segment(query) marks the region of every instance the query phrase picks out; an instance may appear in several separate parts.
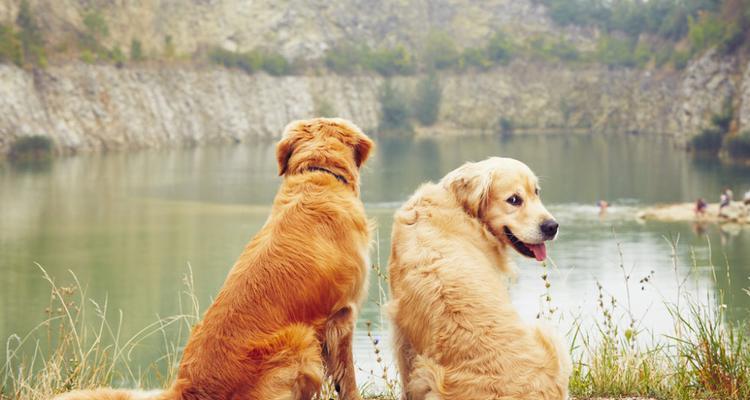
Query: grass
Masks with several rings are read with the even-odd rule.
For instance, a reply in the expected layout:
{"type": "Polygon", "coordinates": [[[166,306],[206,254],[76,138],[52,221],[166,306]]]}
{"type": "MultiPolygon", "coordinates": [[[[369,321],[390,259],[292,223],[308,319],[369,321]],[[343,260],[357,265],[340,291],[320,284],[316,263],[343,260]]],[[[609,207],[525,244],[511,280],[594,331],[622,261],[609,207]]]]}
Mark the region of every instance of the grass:
{"type": "MultiPolygon", "coordinates": [[[[750,346],[747,326],[726,320],[721,293],[715,298],[699,299],[684,288],[690,275],[682,276],[678,270],[677,243],[677,239],[671,240],[673,267],[678,292],[675,300],[663,303],[672,319],[672,333],[666,336],[654,337],[630,309],[632,271],[625,268],[620,251],[620,266],[627,295],[623,301],[609,295],[604,285],[598,284],[598,315],[577,316],[568,337],[575,367],[570,382],[570,393],[577,398],[623,397],[630,396],[660,399],[717,399],[738,400],[750,398],[750,346]]],[[[185,290],[180,293],[180,314],[159,319],[128,338],[122,335],[123,312],[115,313],[114,323],[106,301],[98,302],[86,296],[84,285],[72,274],[73,285],[61,286],[40,266],[42,276],[50,285],[51,297],[47,318],[24,336],[12,335],[6,342],[7,355],[2,372],[2,399],[47,399],[55,394],[75,389],[105,386],[166,387],[175,375],[181,348],[191,328],[200,318],[200,308],[193,290],[192,272],[184,278],[185,290]],[[142,370],[131,364],[131,355],[144,340],[155,335],[163,342],[163,354],[142,370]]],[[[365,398],[387,400],[398,399],[399,385],[394,367],[384,362],[381,356],[382,344],[372,332],[373,325],[369,321],[366,325],[377,365],[361,389],[365,398]]],[[[537,318],[550,319],[563,314],[553,303],[550,288],[553,284],[547,266],[543,263],[544,300],[537,318]]],[[[372,267],[379,280],[377,305],[381,306],[386,300],[387,274],[376,265],[372,267]]],[[[327,384],[318,399],[336,399],[332,385],[327,384]]],[[[639,289],[649,285],[654,271],[637,281],[639,289]]],[[[693,255],[692,266],[697,264],[693,255]]]]}

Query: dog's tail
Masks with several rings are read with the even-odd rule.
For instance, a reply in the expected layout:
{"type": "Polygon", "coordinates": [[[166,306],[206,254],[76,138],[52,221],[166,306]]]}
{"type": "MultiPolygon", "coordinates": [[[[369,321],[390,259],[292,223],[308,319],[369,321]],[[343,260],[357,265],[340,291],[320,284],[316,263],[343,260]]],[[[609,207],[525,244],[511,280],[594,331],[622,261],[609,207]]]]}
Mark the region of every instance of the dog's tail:
{"type": "Polygon", "coordinates": [[[170,398],[166,391],[160,390],[145,391],[137,390],[131,390],[104,388],[89,390],[79,390],[66,393],[54,397],[53,400],[169,400],[170,398]]]}
{"type": "Polygon", "coordinates": [[[420,355],[415,358],[412,371],[409,380],[408,387],[404,389],[413,397],[426,400],[442,400],[445,396],[445,369],[433,360],[424,356],[420,355]]]}

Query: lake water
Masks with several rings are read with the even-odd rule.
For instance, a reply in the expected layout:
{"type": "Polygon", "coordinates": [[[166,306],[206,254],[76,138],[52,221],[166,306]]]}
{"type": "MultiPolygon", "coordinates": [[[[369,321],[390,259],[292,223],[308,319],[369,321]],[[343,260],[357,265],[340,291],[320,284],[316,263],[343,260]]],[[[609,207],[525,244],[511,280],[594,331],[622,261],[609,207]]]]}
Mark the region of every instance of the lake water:
{"type": "MultiPolygon", "coordinates": [[[[570,135],[560,134],[540,136],[451,138],[408,140],[379,140],[379,148],[362,174],[362,196],[369,214],[379,225],[374,255],[384,269],[387,264],[392,213],[424,181],[435,180],[466,161],[497,155],[517,158],[529,164],[541,178],[543,200],[562,225],[559,239],[550,246],[546,271],[540,263],[516,257],[521,274],[512,288],[514,302],[525,319],[532,320],[550,305],[558,310],[552,317],[564,332],[576,317],[588,326],[602,319],[597,303],[599,281],[607,297],[612,296],[637,319],[637,326],[657,336],[673,329],[663,303],[676,301],[678,284],[704,301],[726,303],[729,318],[739,320],[749,316],[750,298],[742,289],[750,286],[750,228],[710,225],[701,228],[688,223],[638,222],[633,216],[642,207],[659,203],[694,201],[699,195],[715,202],[722,187],[730,185],[738,196],[750,187],[750,170],[695,160],[666,141],[647,137],[570,135]],[[600,216],[594,203],[603,198],[613,204],[606,216],[600,216]],[[550,303],[541,275],[550,272],[550,303]],[[670,240],[677,241],[677,262],[673,263],[670,240]],[[623,276],[630,275],[629,290],[623,276]],[[638,283],[649,275],[649,283],[638,283]]],[[[277,177],[273,143],[64,157],[45,165],[20,167],[0,163],[0,339],[27,331],[44,319],[51,292],[35,263],[39,263],[60,283],[72,282],[68,270],[73,271],[94,299],[108,301],[110,310],[123,310],[123,338],[161,317],[177,313],[184,274],[192,267],[196,294],[204,310],[222,284],[226,274],[247,241],[262,226],[281,178],[277,177]]],[[[383,364],[392,369],[387,324],[376,305],[385,299],[376,275],[372,278],[369,299],[362,313],[355,345],[361,383],[382,373],[364,323],[372,321],[372,336],[380,342],[383,364]]],[[[147,341],[133,353],[133,364],[144,366],[159,357],[158,337],[152,345],[147,341]]],[[[617,323],[626,324],[626,312],[618,312],[617,323]]]]}

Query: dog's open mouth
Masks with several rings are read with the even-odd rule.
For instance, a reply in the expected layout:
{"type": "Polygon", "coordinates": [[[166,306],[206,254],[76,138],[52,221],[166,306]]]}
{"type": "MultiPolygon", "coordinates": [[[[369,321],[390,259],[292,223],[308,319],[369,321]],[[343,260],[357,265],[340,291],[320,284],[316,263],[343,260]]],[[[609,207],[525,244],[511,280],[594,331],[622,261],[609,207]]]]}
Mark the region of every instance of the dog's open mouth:
{"type": "Polygon", "coordinates": [[[525,243],[518,239],[507,226],[504,228],[504,232],[512,245],[519,253],[527,257],[534,258],[538,261],[544,261],[546,258],[546,247],[544,243],[535,244],[531,244],[525,243]]]}

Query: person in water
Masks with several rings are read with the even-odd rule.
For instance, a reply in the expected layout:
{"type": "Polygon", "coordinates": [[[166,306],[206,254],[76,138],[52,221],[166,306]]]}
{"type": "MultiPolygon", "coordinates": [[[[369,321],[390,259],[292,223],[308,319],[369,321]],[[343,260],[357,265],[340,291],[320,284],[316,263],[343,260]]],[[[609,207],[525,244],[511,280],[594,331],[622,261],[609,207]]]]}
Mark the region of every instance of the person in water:
{"type": "Polygon", "coordinates": [[[725,188],[725,190],[721,193],[720,198],[718,214],[721,217],[722,209],[730,204],[732,197],[732,192],[729,188],[725,188]]]}
{"type": "Polygon", "coordinates": [[[708,205],[706,201],[702,198],[700,198],[696,200],[695,211],[696,217],[701,218],[699,217],[705,216],[707,207],[708,205]]]}

